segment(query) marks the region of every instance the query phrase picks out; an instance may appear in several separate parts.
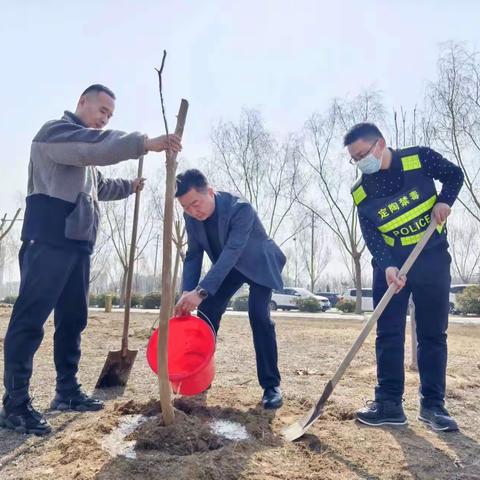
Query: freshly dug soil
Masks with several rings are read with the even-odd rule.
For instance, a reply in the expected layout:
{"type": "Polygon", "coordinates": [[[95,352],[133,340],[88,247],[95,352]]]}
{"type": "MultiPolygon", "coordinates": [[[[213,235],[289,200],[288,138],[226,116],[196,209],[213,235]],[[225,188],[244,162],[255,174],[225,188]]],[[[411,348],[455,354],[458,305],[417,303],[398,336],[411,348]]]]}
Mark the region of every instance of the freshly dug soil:
{"type": "MultiPolygon", "coordinates": [[[[305,413],[318,399],[325,383],[332,375],[362,327],[361,321],[280,316],[276,320],[284,405],[279,411],[265,411],[259,404],[262,392],[257,382],[251,332],[246,316],[224,317],[219,335],[216,356],[216,376],[210,391],[196,397],[175,399],[176,421],[172,426],[164,427],[159,406],[156,378],[147,365],[145,351],[150,329],[156,315],[132,313],[130,348],[139,350],[127,388],[96,392],[107,403],[104,411],[88,413],[60,413],[47,411],[54,392],[55,378],[52,357],[52,321],[48,322],[43,343],[36,357],[31,388],[35,406],[45,414],[54,431],[47,437],[24,436],[0,428],[0,479],[31,480],[147,480],[151,479],[200,480],[288,480],[371,479],[480,480],[480,408],[478,400],[480,385],[480,327],[472,325],[451,325],[449,336],[449,366],[447,380],[447,406],[462,427],[459,433],[437,434],[416,420],[418,409],[418,373],[407,368],[404,406],[410,425],[400,428],[369,428],[355,423],[354,412],[373,396],[375,376],[374,335],[369,337],[336,389],[320,418],[303,438],[293,443],[284,442],[280,434],[281,428],[305,413]],[[122,422],[132,414],[140,414],[147,418],[136,430],[123,439],[126,443],[136,441],[134,458],[112,455],[101,446],[104,439],[118,430],[122,422]],[[230,440],[210,429],[215,420],[234,422],[245,428],[249,438],[242,440],[230,440]]],[[[86,391],[91,392],[110,349],[118,349],[120,344],[122,312],[107,314],[92,312],[84,335],[80,377],[86,391]]],[[[10,312],[7,307],[0,310],[0,339],[4,336],[10,312]]],[[[3,372],[3,356],[0,352],[0,372],[3,372]]]]}

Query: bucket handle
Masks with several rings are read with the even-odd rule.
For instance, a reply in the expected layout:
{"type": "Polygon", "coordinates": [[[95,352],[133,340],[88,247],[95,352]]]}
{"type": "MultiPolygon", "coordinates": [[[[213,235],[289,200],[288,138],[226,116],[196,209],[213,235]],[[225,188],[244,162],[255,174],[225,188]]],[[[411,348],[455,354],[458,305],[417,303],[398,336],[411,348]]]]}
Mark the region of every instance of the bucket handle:
{"type": "Polygon", "coordinates": [[[211,328],[214,334],[214,335],[216,339],[217,334],[212,322],[211,321],[207,315],[202,311],[198,309],[197,308],[197,313],[199,313],[203,315],[204,319],[202,317],[202,320],[206,320],[209,325],[211,328]]]}

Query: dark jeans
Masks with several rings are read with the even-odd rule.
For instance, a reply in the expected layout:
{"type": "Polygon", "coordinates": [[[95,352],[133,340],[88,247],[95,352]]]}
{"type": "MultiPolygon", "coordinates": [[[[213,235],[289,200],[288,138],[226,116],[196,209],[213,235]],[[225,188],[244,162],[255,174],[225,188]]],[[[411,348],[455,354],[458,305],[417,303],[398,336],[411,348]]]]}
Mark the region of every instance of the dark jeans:
{"type": "Polygon", "coordinates": [[[54,338],[54,359],[57,375],[56,385],[57,391],[75,390],[78,386],[76,376],[81,353],[80,348],[81,332],[86,328],[88,312],[88,294],[90,258],[87,253],[65,250],[42,243],[34,242],[24,242],[19,254],[21,279],[19,295],[14,307],[4,342],[4,386],[10,402],[14,404],[20,404],[28,398],[29,385],[32,372],[33,358],[42,341],[44,332],[43,327],[50,313],[54,310],[55,333],[54,338]]]}
{"type": "Polygon", "coordinates": [[[281,379],[277,364],[278,360],[275,325],[271,318],[269,305],[273,289],[256,284],[234,269],[228,275],[215,295],[207,297],[198,308],[200,317],[205,319],[205,315],[211,321],[216,332],[218,332],[221,318],[227,307],[230,300],[234,294],[244,283],[248,283],[250,288],[248,309],[253,338],[256,357],[257,373],[260,385],[264,388],[279,386],[281,379]]]}
{"type": "MultiPolygon", "coordinates": [[[[378,321],[376,343],[377,373],[376,400],[390,399],[397,401],[401,400],[404,390],[404,351],[406,316],[410,292],[415,305],[416,325],[418,343],[417,347],[418,365],[420,377],[420,398],[423,406],[444,405],[447,356],[447,334],[449,307],[449,293],[451,280],[450,271],[451,258],[447,250],[443,248],[428,250],[421,254],[407,276],[407,285],[393,297],[378,321]]],[[[377,267],[373,269],[373,298],[375,307],[379,302],[387,288],[385,272],[377,267]]]]}

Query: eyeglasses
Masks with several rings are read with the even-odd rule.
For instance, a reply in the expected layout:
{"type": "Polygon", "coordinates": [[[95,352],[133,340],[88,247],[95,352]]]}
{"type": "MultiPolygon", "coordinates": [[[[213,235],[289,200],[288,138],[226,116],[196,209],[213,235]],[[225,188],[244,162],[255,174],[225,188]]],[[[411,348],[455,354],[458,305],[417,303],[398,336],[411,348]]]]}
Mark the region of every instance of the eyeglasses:
{"type": "Polygon", "coordinates": [[[371,152],[378,142],[379,140],[378,138],[371,146],[368,150],[368,151],[363,154],[362,156],[357,159],[355,159],[352,157],[350,157],[349,163],[353,165],[367,157],[371,152]]]}

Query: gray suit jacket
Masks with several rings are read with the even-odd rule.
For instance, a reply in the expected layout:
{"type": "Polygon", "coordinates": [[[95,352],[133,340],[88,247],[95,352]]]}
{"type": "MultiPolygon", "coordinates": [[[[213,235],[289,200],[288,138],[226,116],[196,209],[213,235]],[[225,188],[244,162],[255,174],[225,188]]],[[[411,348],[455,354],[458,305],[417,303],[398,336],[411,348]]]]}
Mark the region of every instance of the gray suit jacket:
{"type": "Polygon", "coordinates": [[[218,259],[203,279],[199,283],[204,252],[213,260],[203,223],[185,214],[186,229],[188,240],[188,247],[183,270],[183,291],[191,291],[198,285],[208,291],[211,296],[215,294],[230,271],[234,268],[246,277],[256,283],[274,289],[281,289],[283,285],[281,274],[287,258],[273,240],[269,238],[257,214],[251,204],[245,200],[226,192],[216,192],[219,236],[222,251],[218,259]]]}

